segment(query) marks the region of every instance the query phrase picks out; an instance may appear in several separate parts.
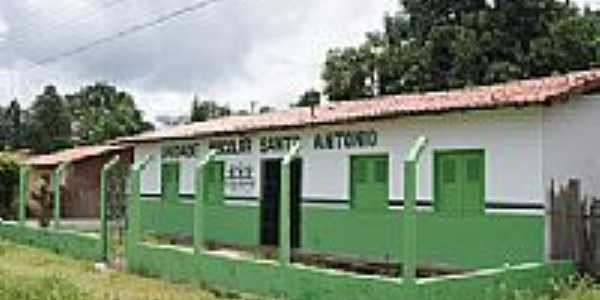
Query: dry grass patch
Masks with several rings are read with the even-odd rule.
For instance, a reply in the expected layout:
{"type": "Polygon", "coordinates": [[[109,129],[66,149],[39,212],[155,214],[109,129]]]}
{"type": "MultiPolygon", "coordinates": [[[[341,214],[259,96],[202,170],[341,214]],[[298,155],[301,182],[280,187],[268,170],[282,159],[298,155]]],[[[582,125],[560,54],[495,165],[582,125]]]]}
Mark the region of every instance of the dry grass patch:
{"type": "Polygon", "coordinates": [[[15,244],[4,240],[0,240],[0,300],[77,300],[81,299],[148,300],[194,299],[201,300],[226,299],[259,299],[228,293],[221,293],[217,291],[211,291],[191,285],[169,283],[158,279],[145,278],[116,271],[96,271],[92,262],[81,261],[53,254],[49,252],[15,244]]]}

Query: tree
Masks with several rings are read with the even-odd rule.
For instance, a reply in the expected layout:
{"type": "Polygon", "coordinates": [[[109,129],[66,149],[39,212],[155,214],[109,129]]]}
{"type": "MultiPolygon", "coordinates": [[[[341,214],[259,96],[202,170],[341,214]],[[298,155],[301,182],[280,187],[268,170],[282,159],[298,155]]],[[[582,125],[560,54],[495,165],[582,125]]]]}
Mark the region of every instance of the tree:
{"type": "Polygon", "coordinates": [[[261,106],[259,109],[259,114],[264,114],[268,113],[273,112],[276,110],[274,107],[268,106],[261,106]]]}
{"type": "Polygon", "coordinates": [[[472,85],[490,84],[514,79],[545,76],[557,72],[585,69],[600,62],[600,14],[588,8],[583,10],[558,0],[495,0],[493,6],[487,0],[401,0],[402,10],[394,15],[384,16],[384,31],[367,33],[366,41],[356,47],[336,48],[328,52],[322,77],[326,85],[325,92],[332,101],[371,97],[379,93],[392,94],[416,91],[444,90],[472,85]]]}
{"type": "Polygon", "coordinates": [[[218,104],[214,101],[208,100],[200,100],[195,96],[192,104],[191,119],[192,122],[203,122],[209,120],[231,115],[232,113],[230,108],[226,106],[222,106],[218,104]]]}
{"type": "Polygon", "coordinates": [[[30,129],[28,140],[30,145],[36,153],[48,153],[71,145],[71,121],[68,110],[63,98],[54,86],[50,85],[45,87],[43,93],[36,98],[30,110],[30,117],[27,125],[30,129]]]}
{"type": "Polygon", "coordinates": [[[84,87],[76,93],[66,96],[67,104],[72,121],[74,138],[81,144],[94,144],[119,137],[136,134],[153,128],[153,126],[143,120],[142,112],[138,109],[132,96],[124,91],[120,91],[115,87],[105,83],[97,83],[92,85],[84,87]]]}
{"type": "Polygon", "coordinates": [[[8,123],[8,127],[7,146],[12,149],[16,149],[20,148],[23,144],[23,137],[22,110],[18,101],[15,99],[11,101],[5,113],[6,120],[8,123]]]}
{"type": "Polygon", "coordinates": [[[313,88],[306,91],[301,95],[300,96],[298,102],[297,102],[291,106],[302,107],[307,107],[319,104],[321,99],[321,93],[316,90],[313,88]]]}

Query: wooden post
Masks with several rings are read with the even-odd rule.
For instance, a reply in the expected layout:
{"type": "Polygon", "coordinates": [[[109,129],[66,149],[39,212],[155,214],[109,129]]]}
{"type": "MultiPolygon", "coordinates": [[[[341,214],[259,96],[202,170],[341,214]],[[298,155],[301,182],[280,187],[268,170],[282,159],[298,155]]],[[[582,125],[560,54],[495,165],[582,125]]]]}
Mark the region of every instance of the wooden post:
{"type": "Polygon", "coordinates": [[[417,218],[416,213],[417,179],[417,167],[418,161],[423,151],[427,144],[427,139],[423,136],[418,138],[408,155],[404,163],[404,211],[403,243],[404,249],[403,254],[403,279],[405,284],[410,285],[416,284],[417,262],[417,218]]]}
{"type": "Polygon", "coordinates": [[[209,182],[206,179],[210,170],[208,167],[215,157],[217,152],[213,148],[197,166],[195,172],[195,198],[193,216],[193,240],[195,253],[201,253],[204,249],[205,236],[204,233],[204,204],[206,200],[209,182]]]}
{"type": "Polygon", "coordinates": [[[101,257],[102,261],[108,261],[109,257],[109,242],[108,222],[107,218],[108,200],[108,176],[111,170],[118,162],[120,158],[119,158],[118,154],[107,163],[103,165],[101,173],[100,194],[100,208],[101,230],[101,249],[102,255],[101,257]]]}
{"type": "Polygon", "coordinates": [[[546,192],[545,207],[544,223],[545,227],[545,236],[544,240],[545,242],[544,246],[545,252],[544,251],[546,261],[549,262],[552,260],[552,255],[553,250],[552,249],[553,241],[552,230],[553,226],[552,224],[553,220],[553,216],[552,216],[554,208],[553,206],[554,190],[554,183],[552,180],[548,189],[546,192]]]}
{"type": "Polygon", "coordinates": [[[281,166],[280,206],[279,243],[279,250],[278,257],[281,265],[288,265],[291,261],[291,245],[290,230],[291,232],[290,223],[291,225],[290,218],[291,196],[290,194],[291,190],[291,165],[292,161],[297,155],[301,145],[298,143],[293,146],[283,160],[281,166]]]}
{"type": "Polygon", "coordinates": [[[21,165],[19,175],[19,202],[18,213],[19,225],[23,228],[26,224],[26,212],[29,190],[28,192],[29,175],[29,171],[30,171],[29,167],[25,165],[21,165]]]}

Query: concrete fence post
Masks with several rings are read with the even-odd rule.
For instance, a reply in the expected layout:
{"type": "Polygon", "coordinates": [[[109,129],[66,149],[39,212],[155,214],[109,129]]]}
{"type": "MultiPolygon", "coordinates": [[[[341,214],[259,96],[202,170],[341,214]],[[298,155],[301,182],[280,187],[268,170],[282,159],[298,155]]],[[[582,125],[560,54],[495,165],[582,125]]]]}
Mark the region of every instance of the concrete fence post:
{"type": "Polygon", "coordinates": [[[60,222],[61,208],[60,210],[61,202],[61,197],[60,184],[62,176],[69,164],[67,163],[62,163],[53,171],[52,176],[52,187],[54,199],[53,198],[54,209],[53,207],[54,230],[60,230],[60,222]]]}
{"type": "Polygon", "coordinates": [[[291,242],[290,233],[291,229],[290,226],[291,190],[291,164],[293,160],[298,154],[300,147],[299,143],[293,146],[283,160],[281,166],[280,204],[279,245],[278,259],[281,265],[288,265],[291,261],[291,242]]]}
{"type": "Polygon", "coordinates": [[[29,193],[28,189],[29,179],[29,174],[30,170],[28,166],[21,164],[19,172],[19,192],[18,215],[19,225],[23,228],[26,224],[26,218],[27,220],[26,212],[29,193]]]}
{"type": "Polygon", "coordinates": [[[403,239],[403,274],[404,284],[413,285],[416,283],[417,269],[417,227],[416,204],[418,180],[417,179],[417,166],[421,155],[427,143],[427,138],[423,137],[419,137],[411,149],[404,163],[404,208],[403,212],[404,216],[403,239]]]}
{"type": "Polygon", "coordinates": [[[135,247],[140,242],[142,229],[141,222],[141,173],[152,159],[154,156],[148,155],[142,160],[136,163],[131,167],[129,177],[129,198],[127,212],[127,224],[126,253],[126,257],[130,257],[135,256],[135,247]]]}
{"type": "Polygon", "coordinates": [[[209,170],[208,166],[214,159],[217,152],[213,149],[206,155],[204,159],[199,162],[195,170],[195,198],[193,214],[193,240],[195,253],[201,253],[204,249],[205,236],[204,233],[204,204],[207,197],[208,187],[210,183],[206,180],[209,170]]]}
{"type": "Polygon", "coordinates": [[[108,188],[108,176],[113,167],[118,163],[120,158],[118,154],[108,162],[109,163],[104,164],[101,171],[100,194],[100,210],[101,232],[101,257],[102,261],[108,261],[109,257],[109,239],[107,211],[108,209],[108,195],[109,197],[108,188]]]}

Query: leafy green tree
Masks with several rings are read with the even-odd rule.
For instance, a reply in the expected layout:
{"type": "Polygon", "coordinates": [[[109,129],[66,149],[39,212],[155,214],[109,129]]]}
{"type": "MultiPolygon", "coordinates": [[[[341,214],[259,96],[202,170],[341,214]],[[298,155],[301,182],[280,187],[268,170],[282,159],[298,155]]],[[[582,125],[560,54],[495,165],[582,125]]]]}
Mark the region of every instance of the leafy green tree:
{"type": "Polygon", "coordinates": [[[23,112],[19,103],[16,99],[13,99],[6,110],[5,115],[7,123],[8,121],[7,142],[7,146],[12,149],[16,149],[20,148],[23,144],[23,112]]]}
{"type": "Polygon", "coordinates": [[[17,214],[16,204],[17,194],[17,188],[19,180],[19,166],[23,158],[17,154],[5,152],[0,152],[0,218],[9,219],[15,219],[17,214]]]}
{"type": "Polygon", "coordinates": [[[370,48],[366,44],[365,46],[356,48],[352,47],[341,49],[333,49],[328,52],[323,77],[327,84],[325,90],[331,99],[340,100],[344,100],[372,96],[372,91],[366,82],[373,79],[375,63],[375,57],[370,48]]]}
{"type": "Polygon", "coordinates": [[[214,101],[208,100],[199,100],[199,98],[195,97],[192,104],[191,119],[192,122],[201,122],[213,119],[231,115],[232,113],[230,108],[226,106],[222,106],[218,104],[214,101]]]}
{"type": "Polygon", "coordinates": [[[27,126],[29,126],[29,144],[36,153],[48,153],[71,145],[71,121],[67,107],[63,98],[54,86],[50,85],[45,87],[43,93],[37,97],[30,109],[30,115],[27,126]]]}
{"type": "Polygon", "coordinates": [[[115,87],[105,83],[97,83],[92,85],[84,87],[76,93],[66,96],[67,106],[72,120],[73,134],[78,143],[85,144],[94,144],[119,137],[136,134],[151,129],[152,125],[144,121],[141,111],[137,108],[134,100],[132,96],[124,91],[120,91],[115,87]]]}
{"type": "Polygon", "coordinates": [[[326,84],[325,92],[332,101],[369,97],[379,94],[392,94],[416,91],[442,90],[473,85],[489,84],[513,79],[545,76],[557,72],[585,69],[600,62],[600,14],[588,8],[582,10],[560,0],[449,0],[445,1],[429,0],[400,0],[402,8],[397,14],[384,16],[384,31],[368,33],[365,42],[358,46],[332,50],[328,52],[322,76],[326,84]]]}
{"type": "Polygon", "coordinates": [[[314,88],[306,91],[301,95],[300,96],[298,102],[297,102],[291,106],[302,107],[308,107],[313,105],[317,105],[320,103],[321,97],[321,93],[316,90],[314,88]]]}

